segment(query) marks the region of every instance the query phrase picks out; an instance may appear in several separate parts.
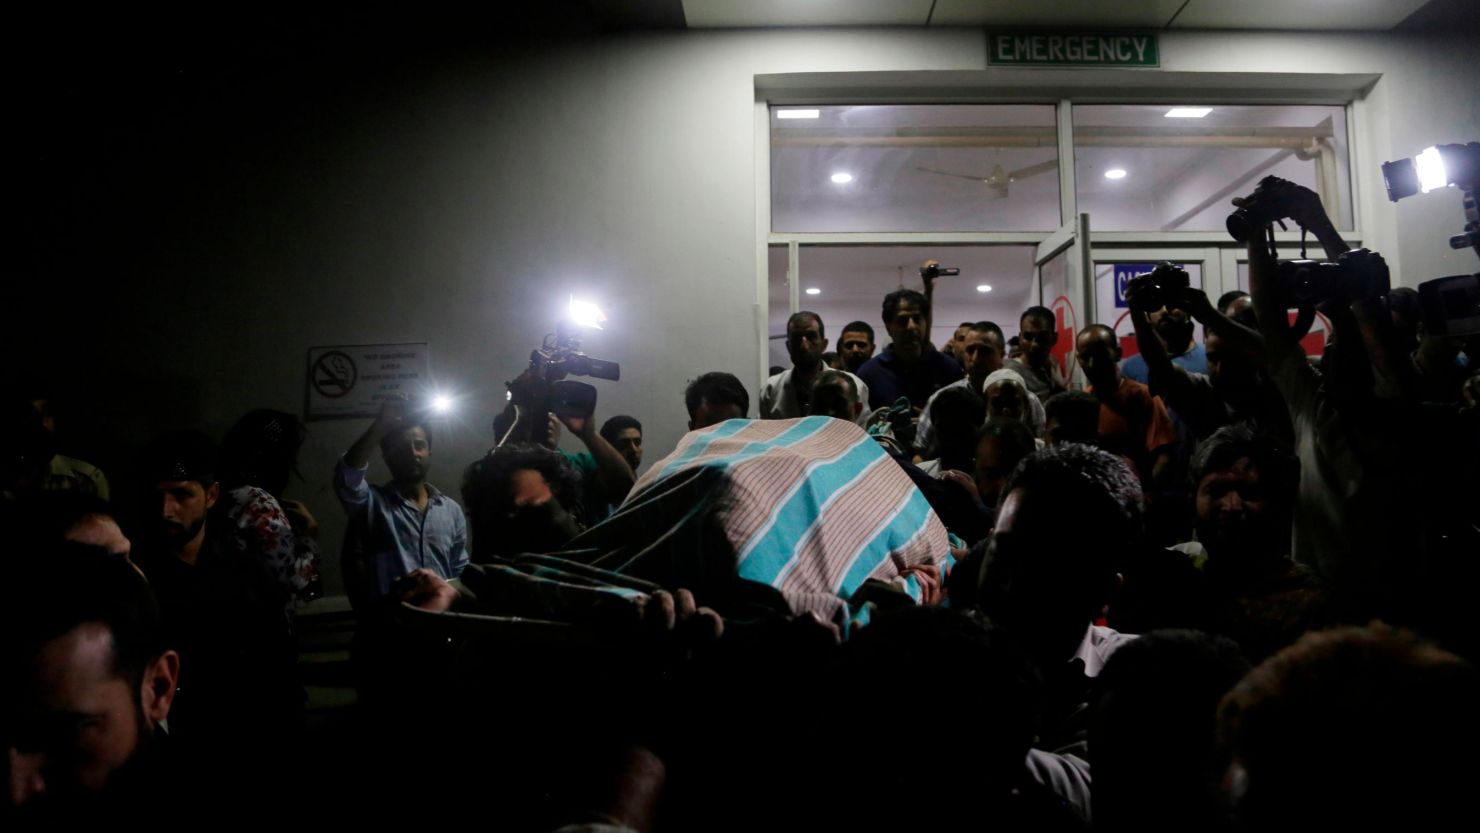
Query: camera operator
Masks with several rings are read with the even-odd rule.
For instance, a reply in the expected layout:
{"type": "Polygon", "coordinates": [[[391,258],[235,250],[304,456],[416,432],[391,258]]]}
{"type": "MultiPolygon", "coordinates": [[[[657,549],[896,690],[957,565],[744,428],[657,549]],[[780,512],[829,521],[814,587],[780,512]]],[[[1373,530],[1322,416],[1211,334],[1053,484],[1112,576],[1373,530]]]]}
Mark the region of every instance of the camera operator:
{"type": "MultiPolygon", "coordinates": [[[[1132,280],[1126,289],[1128,307],[1140,350],[1141,366],[1147,370],[1147,382],[1153,396],[1159,396],[1199,441],[1206,438],[1221,426],[1234,423],[1249,423],[1260,436],[1268,437],[1289,449],[1293,443],[1293,431],[1283,402],[1264,374],[1248,345],[1258,337],[1214,308],[1204,292],[1175,280],[1168,288],[1156,284],[1166,272],[1161,266],[1154,273],[1132,280]],[[1192,371],[1169,355],[1163,335],[1155,329],[1145,296],[1150,295],[1162,310],[1173,308],[1183,311],[1206,327],[1202,348],[1206,363],[1205,372],[1192,371]]],[[[1233,298],[1225,305],[1225,309],[1238,302],[1233,298]]],[[[1122,367],[1123,374],[1130,364],[1128,360],[1122,367]]]]}
{"type": "Polygon", "coordinates": [[[578,472],[580,480],[579,506],[568,507],[578,515],[583,528],[592,526],[604,519],[625,499],[636,479],[633,469],[624,456],[598,431],[595,413],[556,413],[550,410],[550,375],[564,376],[558,368],[532,365],[510,384],[510,404],[495,421],[494,428],[500,444],[532,443],[556,451],[578,472]],[[562,425],[580,440],[586,451],[576,454],[558,448],[562,425]],[[541,413],[545,414],[542,422],[528,415],[541,413]],[[536,426],[542,424],[544,430],[536,434],[536,426]]]}
{"type": "MultiPolygon", "coordinates": [[[[1143,331],[1153,334],[1162,354],[1175,366],[1191,373],[1208,374],[1208,364],[1204,345],[1195,342],[1192,316],[1188,308],[1176,294],[1146,292],[1152,286],[1142,282],[1142,304],[1139,309],[1126,298],[1134,320],[1138,315],[1146,319],[1147,327],[1137,327],[1137,339],[1142,351],[1121,363],[1121,372],[1126,377],[1143,384],[1150,383],[1149,357],[1145,353],[1152,339],[1143,336],[1143,331]],[[1145,298],[1162,301],[1161,305],[1153,309],[1146,306],[1145,298]]],[[[1138,278],[1131,282],[1133,286],[1142,279],[1138,278]]]]}
{"type": "MultiPolygon", "coordinates": [[[[1433,476],[1437,449],[1430,447],[1411,394],[1411,364],[1395,348],[1390,314],[1384,303],[1387,275],[1380,257],[1362,249],[1342,256],[1330,272],[1314,276],[1299,271],[1299,263],[1278,264],[1261,234],[1247,235],[1252,298],[1271,383],[1284,398],[1291,419],[1300,466],[1292,550],[1295,560],[1316,570],[1350,617],[1382,616],[1407,622],[1430,614],[1427,598],[1434,592],[1435,554],[1452,545],[1444,542],[1445,513],[1436,508],[1450,503],[1433,476]],[[1331,322],[1331,339],[1319,373],[1311,367],[1298,347],[1298,331],[1288,323],[1287,308],[1300,302],[1319,305],[1331,322]]],[[[1314,199],[1291,198],[1284,214],[1317,232],[1325,244],[1330,224],[1314,199]]]]}

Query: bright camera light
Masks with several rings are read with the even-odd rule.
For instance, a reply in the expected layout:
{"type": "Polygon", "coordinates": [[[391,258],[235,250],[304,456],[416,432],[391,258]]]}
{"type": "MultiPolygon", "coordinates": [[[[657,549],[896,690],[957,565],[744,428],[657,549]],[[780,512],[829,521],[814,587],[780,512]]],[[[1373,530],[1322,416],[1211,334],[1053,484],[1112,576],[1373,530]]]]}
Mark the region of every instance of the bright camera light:
{"type": "Polygon", "coordinates": [[[1177,107],[1166,111],[1165,118],[1203,118],[1211,112],[1213,108],[1199,107],[1177,107]]]}
{"type": "Polygon", "coordinates": [[[853,181],[854,177],[850,173],[842,172],[831,174],[831,182],[838,184],[845,184],[853,181]]]}
{"type": "Polygon", "coordinates": [[[1106,179],[1117,180],[1127,177],[1127,172],[1123,169],[1115,168],[1106,171],[1104,175],[1106,179]]]}
{"type": "Polygon", "coordinates": [[[992,291],[992,285],[983,284],[976,287],[976,291],[983,293],[988,293],[992,291]]]}
{"type": "Polygon", "coordinates": [[[434,412],[443,414],[448,413],[453,409],[453,401],[452,397],[445,394],[438,394],[433,397],[431,401],[431,407],[434,412]]]}
{"type": "Polygon", "coordinates": [[[814,287],[804,289],[805,293],[809,295],[817,295],[821,294],[822,289],[814,287]]]}
{"type": "Polygon", "coordinates": [[[572,322],[578,325],[602,330],[601,323],[608,319],[601,310],[593,303],[578,300],[571,296],[569,307],[569,315],[572,322]]]}
{"type": "Polygon", "coordinates": [[[787,110],[776,110],[776,117],[779,119],[815,119],[820,117],[820,109],[789,109],[787,110]]]}
{"type": "Polygon", "coordinates": [[[1415,165],[1421,191],[1425,193],[1448,186],[1448,178],[1444,163],[1437,147],[1429,147],[1414,157],[1415,165]]]}

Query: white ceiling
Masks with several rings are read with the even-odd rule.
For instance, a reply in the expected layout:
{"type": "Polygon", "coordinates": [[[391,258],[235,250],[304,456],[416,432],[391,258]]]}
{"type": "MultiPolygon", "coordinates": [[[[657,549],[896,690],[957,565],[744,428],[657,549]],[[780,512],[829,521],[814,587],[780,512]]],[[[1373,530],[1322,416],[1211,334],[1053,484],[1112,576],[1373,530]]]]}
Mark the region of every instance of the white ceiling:
{"type": "Polygon", "coordinates": [[[1093,2],[1060,0],[843,0],[681,0],[688,29],[711,28],[833,26],[1066,26],[1201,29],[1390,30],[1424,5],[1429,0],[1184,0],[1097,0],[1093,2]]]}

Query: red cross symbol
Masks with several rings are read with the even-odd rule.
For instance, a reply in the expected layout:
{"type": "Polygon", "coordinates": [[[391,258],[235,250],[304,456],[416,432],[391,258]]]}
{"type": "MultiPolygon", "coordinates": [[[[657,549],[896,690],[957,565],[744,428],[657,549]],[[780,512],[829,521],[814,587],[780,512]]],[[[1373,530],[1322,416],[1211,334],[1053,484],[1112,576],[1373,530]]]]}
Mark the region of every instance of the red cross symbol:
{"type": "Polygon", "coordinates": [[[1067,296],[1059,296],[1053,302],[1051,308],[1055,313],[1057,338],[1050,352],[1051,357],[1058,362],[1066,379],[1070,376],[1074,368],[1075,356],[1074,343],[1077,330],[1077,320],[1074,309],[1067,296]]]}

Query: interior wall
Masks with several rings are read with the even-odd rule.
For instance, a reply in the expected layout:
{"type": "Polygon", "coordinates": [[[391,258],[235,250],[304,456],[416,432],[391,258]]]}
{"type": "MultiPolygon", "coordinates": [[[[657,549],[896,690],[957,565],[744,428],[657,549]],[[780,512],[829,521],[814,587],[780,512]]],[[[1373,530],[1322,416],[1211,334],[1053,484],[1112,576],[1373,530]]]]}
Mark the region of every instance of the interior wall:
{"type": "MultiPolygon", "coordinates": [[[[21,279],[35,291],[4,338],[53,380],[59,396],[74,403],[65,429],[121,482],[132,453],[155,427],[195,426],[217,436],[251,407],[303,410],[306,348],[314,345],[427,341],[440,384],[464,394],[459,413],[438,428],[432,481],[455,493],[461,467],[487,449],[504,382],[517,374],[572,292],[603,304],[611,321],[586,342],[589,353],[623,363],[621,383],[600,382],[599,416],[630,412],[645,423],[648,461],[668,453],[685,431],[684,382],[708,369],[730,371],[751,384],[760,359],[754,334],[767,309],[757,292],[755,74],[979,69],[985,65],[981,30],[862,29],[677,33],[567,42],[362,67],[312,68],[321,75],[247,94],[250,78],[221,87],[204,123],[192,109],[138,128],[135,145],[103,148],[104,138],[78,137],[79,164],[49,191],[69,232],[49,237],[21,279]],[[131,199],[146,192],[159,214],[142,217],[131,199]],[[145,150],[166,137],[178,154],[145,150]],[[122,221],[128,240],[107,232],[122,221]]],[[[1358,115],[1370,155],[1354,162],[1367,167],[1436,142],[1480,139],[1469,49],[1392,36],[1167,33],[1161,36],[1164,68],[1216,72],[1272,69],[1385,73],[1358,115]]],[[[1359,183],[1362,220],[1373,245],[1394,253],[1404,283],[1474,268],[1470,254],[1447,252],[1443,239],[1460,227],[1458,194],[1432,194],[1391,209],[1373,193],[1370,175],[1359,183]]],[[[306,501],[322,523],[330,591],[340,588],[336,554],[344,524],[329,484],[332,464],[368,421],[314,422],[290,496],[306,501]]]]}

